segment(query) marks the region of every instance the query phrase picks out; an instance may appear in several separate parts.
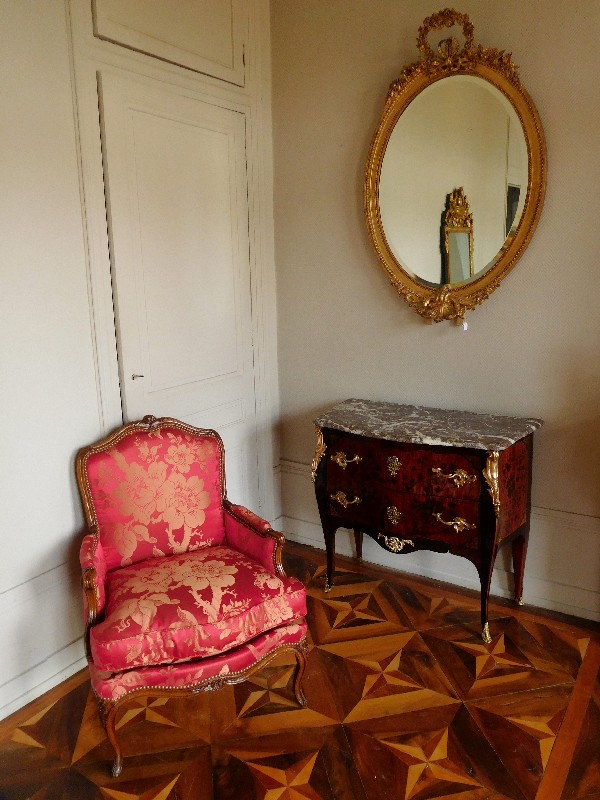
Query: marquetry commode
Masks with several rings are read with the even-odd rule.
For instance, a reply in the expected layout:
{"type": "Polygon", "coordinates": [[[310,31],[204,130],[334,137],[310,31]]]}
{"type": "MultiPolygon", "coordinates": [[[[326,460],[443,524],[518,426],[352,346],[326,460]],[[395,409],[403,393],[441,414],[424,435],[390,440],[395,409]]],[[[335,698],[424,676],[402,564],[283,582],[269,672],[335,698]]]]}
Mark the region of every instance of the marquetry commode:
{"type": "Polygon", "coordinates": [[[313,467],[313,477],[327,552],[326,592],[332,586],[335,556],[335,533],[340,526],[354,530],[358,558],[362,557],[362,536],[365,532],[389,552],[398,553],[425,549],[462,556],[471,561],[478,570],[481,586],[481,619],[483,640],[491,641],[488,619],[488,601],[492,570],[499,545],[511,542],[516,600],[522,602],[523,576],[530,521],[532,450],[533,432],[542,425],[542,420],[453,411],[352,399],[342,402],[315,420],[317,443],[313,467]]]}

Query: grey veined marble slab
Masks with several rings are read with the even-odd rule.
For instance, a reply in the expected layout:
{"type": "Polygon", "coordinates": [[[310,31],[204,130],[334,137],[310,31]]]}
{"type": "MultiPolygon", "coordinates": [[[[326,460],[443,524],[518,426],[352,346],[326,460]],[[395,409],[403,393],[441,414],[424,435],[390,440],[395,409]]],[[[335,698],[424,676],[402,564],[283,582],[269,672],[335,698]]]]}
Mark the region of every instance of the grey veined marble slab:
{"type": "Polygon", "coordinates": [[[502,451],[543,425],[540,419],[485,414],[462,411],[447,410],[354,399],[349,399],[337,405],[315,420],[315,424],[321,428],[329,428],[368,437],[406,443],[446,446],[502,451]]]}

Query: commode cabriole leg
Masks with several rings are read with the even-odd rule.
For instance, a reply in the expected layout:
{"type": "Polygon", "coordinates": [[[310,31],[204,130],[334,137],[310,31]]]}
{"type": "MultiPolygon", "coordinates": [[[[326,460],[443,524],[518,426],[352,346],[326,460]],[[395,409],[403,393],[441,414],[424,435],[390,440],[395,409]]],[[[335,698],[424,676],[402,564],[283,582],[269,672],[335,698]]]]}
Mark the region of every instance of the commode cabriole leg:
{"type": "Polygon", "coordinates": [[[357,560],[362,560],[362,554],[363,534],[361,530],[354,528],[354,532],[355,550],[357,560]]]}
{"type": "Polygon", "coordinates": [[[483,474],[493,506],[495,519],[494,530],[489,542],[486,538],[480,544],[480,564],[478,569],[481,585],[481,613],[482,639],[487,645],[492,641],[488,619],[488,609],[489,593],[491,582],[492,572],[497,550],[496,539],[496,529],[500,512],[500,495],[499,470],[500,452],[495,450],[488,452],[483,474]]]}
{"type": "Polygon", "coordinates": [[[326,570],[326,579],[324,591],[329,592],[333,585],[333,576],[335,568],[335,542],[336,528],[330,525],[324,524],[324,532],[326,548],[327,565],[326,570]]]}
{"type": "Polygon", "coordinates": [[[489,626],[488,615],[489,592],[493,567],[493,556],[491,557],[485,557],[479,569],[479,574],[481,585],[481,593],[480,597],[481,611],[481,619],[482,639],[488,645],[492,640],[492,638],[489,626]]]}
{"type": "Polygon", "coordinates": [[[523,605],[523,582],[525,562],[529,535],[528,531],[515,537],[511,543],[514,580],[514,588],[515,600],[519,605],[523,605]]]}

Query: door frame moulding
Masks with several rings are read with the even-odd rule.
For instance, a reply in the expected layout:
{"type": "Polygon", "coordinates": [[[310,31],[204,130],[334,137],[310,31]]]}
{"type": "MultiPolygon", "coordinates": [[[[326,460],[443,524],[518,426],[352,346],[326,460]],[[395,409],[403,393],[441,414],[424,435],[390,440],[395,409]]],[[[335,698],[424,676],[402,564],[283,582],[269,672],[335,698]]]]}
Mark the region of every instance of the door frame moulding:
{"type": "Polygon", "coordinates": [[[259,512],[270,521],[279,515],[279,498],[275,496],[273,471],[278,458],[275,431],[279,408],[277,370],[275,269],[273,239],[271,118],[270,113],[269,16],[267,0],[249,0],[249,24],[246,51],[246,87],[239,87],[193,72],[93,37],[91,4],[82,0],[64,0],[70,33],[74,98],[82,191],[82,214],[85,222],[90,310],[92,319],[101,433],[105,433],[122,423],[122,414],[115,315],[111,271],[111,258],[107,225],[99,105],[99,75],[105,73],[120,74],[141,82],[166,84],[175,92],[245,114],[247,135],[246,145],[252,316],[257,444],[259,465],[259,512]]]}

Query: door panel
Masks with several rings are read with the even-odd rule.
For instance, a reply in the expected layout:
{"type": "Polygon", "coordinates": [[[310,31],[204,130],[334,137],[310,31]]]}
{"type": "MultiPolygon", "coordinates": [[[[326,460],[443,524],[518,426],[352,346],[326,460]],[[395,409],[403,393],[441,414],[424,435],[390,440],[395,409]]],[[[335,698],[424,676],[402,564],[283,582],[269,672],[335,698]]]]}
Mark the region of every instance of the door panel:
{"type": "Polygon", "coordinates": [[[141,254],[137,270],[144,303],[140,309],[145,332],[141,342],[147,389],[152,392],[201,380],[208,380],[240,372],[238,352],[242,345],[236,311],[235,253],[232,244],[239,240],[236,221],[235,153],[230,152],[231,137],[228,132],[217,131],[133,111],[130,116],[135,147],[134,154],[141,254]]]}
{"type": "Polygon", "coordinates": [[[106,181],[124,418],[135,419],[149,413],[177,417],[200,427],[215,427],[225,439],[231,499],[258,507],[257,464],[245,138],[245,117],[240,112],[176,93],[162,84],[139,84],[127,77],[102,76],[101,97],[106,181]]]}
{"type": "Polygon", "coordinates": [[[244,86],[244,42],[248,30],[247,7],[244,0],[173,0],[169,3],[164,0],[94,0],[94,32],[96,36],[196,71],[244,86]]]}

